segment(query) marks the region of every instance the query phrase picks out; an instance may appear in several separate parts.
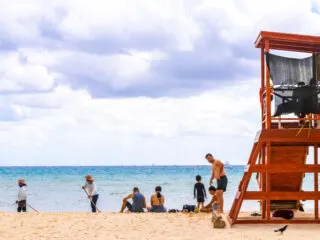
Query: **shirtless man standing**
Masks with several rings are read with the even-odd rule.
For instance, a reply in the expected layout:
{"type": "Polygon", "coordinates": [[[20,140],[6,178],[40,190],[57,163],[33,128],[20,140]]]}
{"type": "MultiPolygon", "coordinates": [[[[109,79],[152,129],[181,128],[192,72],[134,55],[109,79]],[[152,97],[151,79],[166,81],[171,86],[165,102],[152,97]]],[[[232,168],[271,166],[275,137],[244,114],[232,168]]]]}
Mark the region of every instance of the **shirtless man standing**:
{"type": "Polygon", "coordinates": [[[225,192],[227,187],[228,180],[224,169],[224,164],[219,160],[214,158],[211,153],[207,153],[205,157],[208,162],[212,164],[212,174],[210,179],[209,186],[211,186],[214,179],[218,180],[217,181],[217,188],[216,193],[217,199],[219,203],[219,208],[218,212],[221,213],[223,213],[223,202],[224,204],[223,196],[223,192],[225,192]]]}

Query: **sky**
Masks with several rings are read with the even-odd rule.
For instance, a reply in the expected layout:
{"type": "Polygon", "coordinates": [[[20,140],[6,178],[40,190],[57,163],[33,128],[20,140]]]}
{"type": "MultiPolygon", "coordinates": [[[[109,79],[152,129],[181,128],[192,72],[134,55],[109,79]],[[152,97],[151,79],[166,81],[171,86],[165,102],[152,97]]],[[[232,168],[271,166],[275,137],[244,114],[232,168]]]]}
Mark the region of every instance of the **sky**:
{"type": "Polygon", "coordinates": [[[320,35],[320,1],[294,0],[249,0],[174,0],[116,0],[90,0],[42,0],[0,0],[0,166],[69,165],[198,165],[207,164],[204,157],[209,151],[217,158],[232,164],[246,164],[251,150],[256,132],[260,129],[259,91],[260,77],[260,51],[254,47],[254,42],[260,30],[316,35],[320,35]]]}

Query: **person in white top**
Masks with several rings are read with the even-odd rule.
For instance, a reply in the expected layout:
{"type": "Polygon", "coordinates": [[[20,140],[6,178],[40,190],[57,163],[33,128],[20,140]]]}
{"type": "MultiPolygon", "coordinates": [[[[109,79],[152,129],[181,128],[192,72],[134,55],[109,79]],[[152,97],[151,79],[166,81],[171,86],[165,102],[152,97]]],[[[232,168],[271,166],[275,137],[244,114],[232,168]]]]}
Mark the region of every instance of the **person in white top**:
{"type": "Polygon", "coordinates": [[[18,196],[18,200],[16,202],[18,205],[17,211],[20,212],[26,212],[27,200],[27,189],[26,187],[27,185],[24,179],[20,179],[19,181],[18,179],[19,191],[18,196]]]}
{"type": "Polygon", "coordinates": [[[94,181],[94,179],[91,175],[87,175],[86,177],[85,175],[86,182],[84,186],[82,188],[86,190],[88,194],[88,198],[91,200],[91,204],[92,212],[96,212],[96,206],[99,194],[98,196],[98,194],[96,185],[94,181]]]}

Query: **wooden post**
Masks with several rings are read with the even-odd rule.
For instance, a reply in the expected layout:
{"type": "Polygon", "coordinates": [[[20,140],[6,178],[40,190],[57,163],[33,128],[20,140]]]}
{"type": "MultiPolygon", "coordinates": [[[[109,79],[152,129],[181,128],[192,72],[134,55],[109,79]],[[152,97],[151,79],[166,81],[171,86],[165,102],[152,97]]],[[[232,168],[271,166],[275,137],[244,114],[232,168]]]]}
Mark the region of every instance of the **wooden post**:
{"type": "Polygon", "coordinates": [[[262,129],[264,129],[266,124],[267,123],[263,122],[265,118],[264,115],[265,110],[264,101],[264,95],[263,93],[265,89],[265,58],[264,47],[261,47],[261,88],[260,93],[261,107],[262,125],[262,129]]]}
{"type": "MultiPolygon", "coordinates": [[[[266,129],[270,129],[271,127],[271,97],[270,80],[270,75],[268,67],[266,67],[266,129]]],[[[265,44],[266,52],[269,53],[269,40],[265,40],[265,44]]]]}
{"type": "MultiPolygon", "coordinates": [[[[261,183],[262,189],[261,189],[264,193],[266,190],[266,186],[265,182],[266,178],[266,173],[261,173],[261,183]]],[[[265,168],[266,166],[266,161],[265,157],[266,151],[266,147],[267,146],[263,145],[262,150],[262,164],[265,168]]],[[[262,202],[262,219],[265,219],[266,217],[266,202],[264,199],[262,202]]]]}
{"type": "MultiPolygon", "coordinates": [[[[318,146],[316,143],[314,146],[314,164],[317,165],[318,163],[318,146]]],[[[315,212],[315,219],[318,220],[319,218],[319,209],[318,202],[319,204],[318,200],[315,200],[314,206],[315,212]]],[[[317,192],[318,192],[318,172],[315,172],[314,175],[314,191],[317,192]]]]}
{"type": "MultiPolygon", "coordinates": [[[[271,161],[271,143],[269,142],[267,142],[267,161],[265,166],[268,167],[271,161]]],[[[267,169],[266,171],[266,193],[269,193],[271,189],[270,182],[270,175],[267,169]]],[[[266,214],[267,220],[270,220],[270,199],[266,200],[266,214]]]]}

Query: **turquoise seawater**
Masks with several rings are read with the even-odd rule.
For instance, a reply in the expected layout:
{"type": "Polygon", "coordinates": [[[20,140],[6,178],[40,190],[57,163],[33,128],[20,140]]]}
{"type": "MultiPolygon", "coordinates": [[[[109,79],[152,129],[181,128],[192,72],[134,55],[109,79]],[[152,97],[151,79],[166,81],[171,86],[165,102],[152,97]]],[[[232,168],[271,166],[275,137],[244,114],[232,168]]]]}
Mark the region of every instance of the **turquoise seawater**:
{"type": "MultiPolygon", "coordinates": [[[[0,167],[0,177],[1,181],[0,190],[0,211],[12,212],[16,211],[15,201],[18,193],[17,179],[23,178],[27,181],[28,187],[28,203],[39,211],[46,212],[77,212],[90,211],[89,201],[81,188],[84,183],[84,176],[87,174],[92,174],[98,187],[99,197],[97,206],[102,211],[112,212],[119,211],[123,197],[130,193],[133,187],[138,186],[147,199],[147,205],[149,205],[151,193],[153,194],[155,186],[160,185],[166,200],[165,204],[167,208],[181,209],[184,204],[195,204],[193,197],[193,188],[196,175],[201,175],[207,190],[211,171],[210,166],[125,166],[117,167],[102,166],[100,167],[0,167]]],[[[228,178],[228,188],[224,195],[225,199],[225,211],[230,209],[236,193],[239,183],[243,176],[244,166],[232,166],[226,167],[226,171],[228,178]]],[[[249,201],[244,203],[241,211],[251,211],[260,209],[257,201],[249,201]]],[[[307,174],[302,188],[306,191],[313,190],[313,176],[307,174]]],[[[249,186],[249,190],[258,190],[255,178],[254,174],[249,186]]],[[[306,201],[305,210],[313,209],[313,202],[306,201]]],[[[215,180],[213,185],[217,186],[215,180]]],[[[205,201],[209,202],[209,198],[205,201]]]]}

